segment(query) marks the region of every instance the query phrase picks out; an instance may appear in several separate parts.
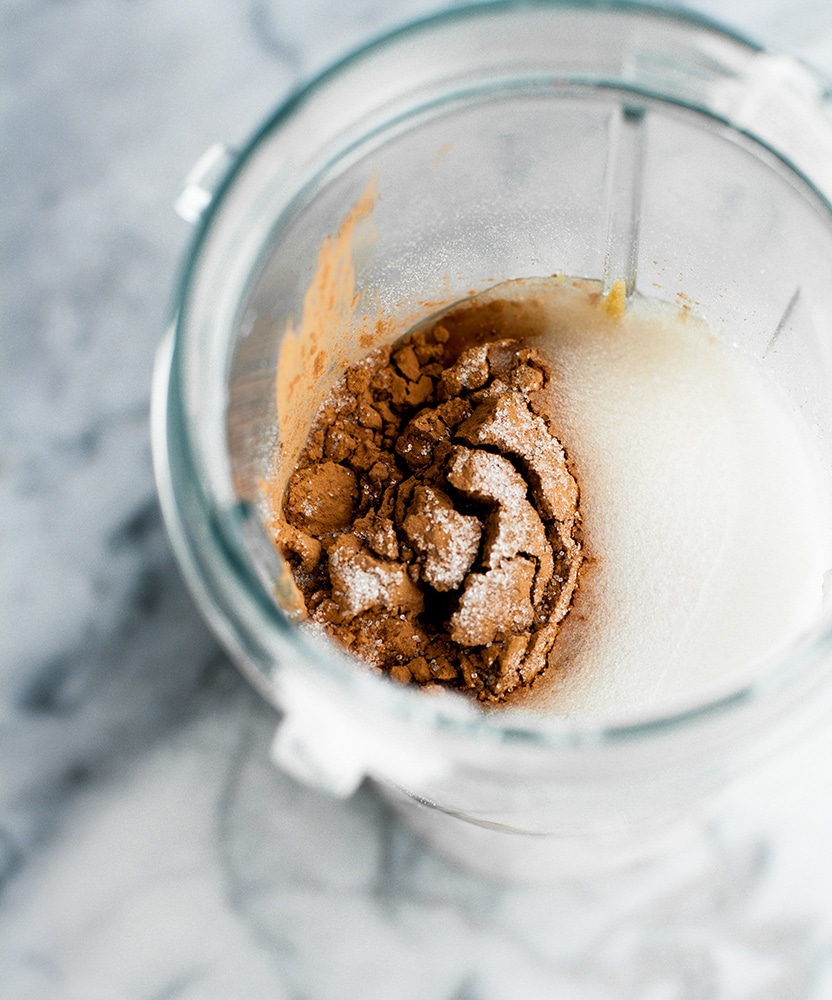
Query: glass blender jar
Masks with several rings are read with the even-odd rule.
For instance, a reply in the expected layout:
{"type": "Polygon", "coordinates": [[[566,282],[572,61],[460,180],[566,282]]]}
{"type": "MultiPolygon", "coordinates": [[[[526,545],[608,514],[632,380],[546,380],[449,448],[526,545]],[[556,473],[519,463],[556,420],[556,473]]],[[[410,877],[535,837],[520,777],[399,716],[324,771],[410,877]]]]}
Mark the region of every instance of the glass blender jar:
{"type": "MultiPolygon", "coordinates": [[[[603,719],[568,719],[514,712],[484,712],[461,697],[432,698],[364,671],[343,652],[295,622],[283,561],[266,537],[263,490],[279,440],[276,383],[283,339],[298,319],[319,251],[373,184],[373,213],[352,258],[357,317],[405,322],[425,302],[451,302],[507,278],[564,273],[668,299],[686,295],[716,335],[735,343],[776,381],[788,404],[811,427],[827,473],[832,472],[832,101],[825,81],[788,57],[773,55],[700,20],[638,5],[488,3],[444,14],[376,42],[332,69],[279,109],[239,155],[214,157],[191,180],[187,204],[200,222],[179,290],[175,319],[159,350],[153,395],[154,460],[163,510],[176,555],[206,618],[250,681],[281,713],[273,756],[289,773],[334,795],[349,795],[366,776],[376,782],[431,845],[465,866],[498,878],[536,880],[598,872],[651,854],[702,813],[710,795],[823,716],[832,699],[832,621],[825,612],[806,635],[754,668],[667,710],[603,719]]],[[[363,354],[359,328],[346,317],[339,332],[340,365],[363,354]]]]}

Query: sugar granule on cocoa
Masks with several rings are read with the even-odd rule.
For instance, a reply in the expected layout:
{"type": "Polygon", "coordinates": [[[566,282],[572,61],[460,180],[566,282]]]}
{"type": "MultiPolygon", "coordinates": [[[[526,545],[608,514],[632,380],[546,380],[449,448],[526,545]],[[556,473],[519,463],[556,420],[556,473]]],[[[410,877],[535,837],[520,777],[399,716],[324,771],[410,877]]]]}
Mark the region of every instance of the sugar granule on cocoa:
{"type": "Polygon", "coordinates": [[[541,354],[520,340],[501,337],[486,324],[464,323],[451,335],[453,313],[369,355],[346,371],[323,404],[284,495],[282,515],[275,519],[275,541],[289,561],[309,617],[358,658],[402,683],[445,685],[469,691],[484,701],[500,701],[516,687],[529,684],[546,669],[560,623],[570,607],[582,558],[577,488],[563,449],[538,401],[551,376],[541,354]]]}

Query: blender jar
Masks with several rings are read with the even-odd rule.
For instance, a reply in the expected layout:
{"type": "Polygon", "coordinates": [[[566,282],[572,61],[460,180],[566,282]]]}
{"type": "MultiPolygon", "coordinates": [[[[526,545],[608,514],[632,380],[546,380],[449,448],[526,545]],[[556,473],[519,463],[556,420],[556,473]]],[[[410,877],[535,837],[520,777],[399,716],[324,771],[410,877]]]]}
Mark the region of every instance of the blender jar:
{"type": "Polygon", "coordinates": [[[448,303],[508,278],[558,274],[588,277],[673,301],[685,297],[719,337],[735,343],[774,379],[791,409],[812,429],[827,474],[832,468],[832,128],[827,84],[791,58],[770,54],[699,20],[637,5],[613,6],[575,3],[483,4],[440,16],[382,39],[336,67],[284,105],[230,164],[219,180],[191,185],[193,215],[207,203],[181,283],[175,320],[160,349],[153,393],[154,458],[163,510],[177,557],[206,618],[252,683],[282,712],[273,756],[290,773],[335,795],[349,795],[366,776],[377,781],[430,843],[464,865],[494,876],[532,880],[597,871],[652,853],[684,822],[700,817],[708,796],[821,716],[830,702],[830,620],[826,614],[807,635],[753,670],[664,711],[610,719],[567,719],[482,710],[460,697],[433,698],[366,672],[344,653],[294,622],[285,566],[262,529],[267,512],[263,490],[279,441],[276,382],[283,338],[298,327],[321,250],[352,217],[350,257],[338,280],[347,282],[354,308],[333,315],[338,345],[307,396],[309,408],[341,369],[365,353],[367,329],[404,329],[426,304],[448,303]],[[372,212],[352,213],[371,192],[372,212]]]}

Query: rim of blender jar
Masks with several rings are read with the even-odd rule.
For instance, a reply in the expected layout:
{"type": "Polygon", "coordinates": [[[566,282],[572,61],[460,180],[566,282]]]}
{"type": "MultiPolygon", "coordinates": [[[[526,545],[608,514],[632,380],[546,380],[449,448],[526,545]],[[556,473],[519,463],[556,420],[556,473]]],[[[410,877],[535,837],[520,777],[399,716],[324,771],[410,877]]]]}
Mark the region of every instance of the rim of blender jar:
{"type": "MultiPolygon", "coordinates": [[[[274,681],[254,661],[273,666],[282,660],[273,640],[288,643],[309,669],[347,693],[359,695],[365,708],[448,733],[550,748],[625,742],[659,732],[683,728],[796,687],[832,653],[832,621],[828,618],[786,649],[739,670],[728,683],[708,688],[711,695],[617,716],[565,718],[515,710],[482,711],[466,697],[428,698],[422,692],[357,669],[353,658],[291,622],[269,594],[252,565],[243,534],[244,523],[257,515],[244,505],[218,505],[196,454],[184,406],[182,356],[193,276],[217,215],[253,153],[293,112],[345,72],[375,52],[412,35],[464,19],[541,10],[573,10],[643,15],[701,28],[759,54],[765,47],[697,12],[626,0],[488,0],[449,9],[392,30],[365,44],[320,73],[278,107],[244,145],[223,178],[199,222],[176,281],[171,324],[154,378],[152,417],[154,464],[163,511],[175,553],[201,609],[225,645],[234,653],[237,666],[264,698],[283,708],[274,681]],[[220,590],[231,587],[240,604],[232,614],[211,580],[217,568],[224,578],[220,590]]],[[[756,136],[700,106],[617,80],[568,80],[565,84],[626,92],[699,113],[748,137],[770,153],[813,192],[832,218],[831,202],[799,168],[756,136]]],[[[826,83],[814,69],[801,67],[820,84],[826,83]]],[[[316,179],[308,177],[304,189],[316,179]]]]}

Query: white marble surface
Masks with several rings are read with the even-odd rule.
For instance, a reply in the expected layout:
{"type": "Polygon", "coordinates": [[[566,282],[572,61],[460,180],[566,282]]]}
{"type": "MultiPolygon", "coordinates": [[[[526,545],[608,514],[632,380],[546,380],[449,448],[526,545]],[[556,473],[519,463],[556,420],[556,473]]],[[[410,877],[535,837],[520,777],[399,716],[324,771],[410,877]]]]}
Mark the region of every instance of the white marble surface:
{"type": "MultiPolygon", "coordinates": [[[[215,0],[72,0],[4,0],[0,2],[3,280],[0,359],[0,997],[10,1000],[193,1000],[334,998],[472,1000],[523,998],[663,1000],[832,998],[832,735],[821,729],[728,800],[693,847],[656,865],[599,882],[547,889],[507,888],[461,873],[424,851],[369,788],[345,803],[326,800],[271,769],[266,757],[275,717],[237,675],[193,609],[163,538],[151,474],[147,414],[151,359],[166,316],[173,277],[190,232],[169,210],[181,176],[215,138],[238,143],[289,90],[334,57],[386,27],[445,5],[427,0],[215,0]]],[[[827,0],[705,0],[691,6],[774,45],[797,52],[832,77],[832,7],[827,0]]]]}

